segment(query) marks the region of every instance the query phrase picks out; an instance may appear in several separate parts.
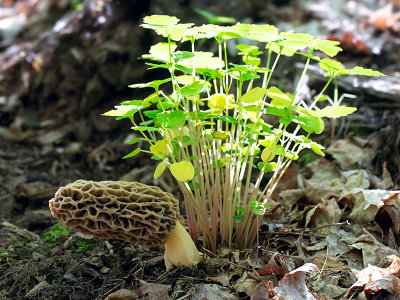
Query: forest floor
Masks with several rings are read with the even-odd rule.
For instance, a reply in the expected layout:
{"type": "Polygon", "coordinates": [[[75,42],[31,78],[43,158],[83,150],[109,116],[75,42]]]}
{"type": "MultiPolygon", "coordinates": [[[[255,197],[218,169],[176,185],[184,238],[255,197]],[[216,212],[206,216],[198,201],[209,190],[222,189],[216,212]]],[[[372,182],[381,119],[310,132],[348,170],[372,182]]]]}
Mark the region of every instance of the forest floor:
{"type": "MultiPolygon", "coordinates": [[[[1,79],[14,88],[13,93],[0,97],[0,299],[159,299],[290,299],[396,299],[400,293],[400,151],[400,43],[396,35],[400,30],[399,18],[390,14],[386,3],[384,19],[392,16],[395,25],[375,23],[373,16],[379,16],[377,6],[367,7],[368,1],[349,1],[358,7],[347,6],[337,0],[334,4],[343,9],[334,9],[321,20],[321,15],[331,8],[326,0],[313,5],[308,3],[306,20],[290,20],[303,30],[341,41],[345,51],[340,59],[345,62],[374,68],[389,76],[380,79],[370,78],[345,79],[340,82],[341,92],[358,95],[347,103],[358,107],[357,112],[345,120],[325,124],[327,133],[319,137],[320,143],[327,146],[326,157],[320,159],[310,152],[305,154],[284,176],[274,195],[260,231],[259,244],[246,250],[220,248],[216,255],[203,249],[201,241],[197,242],[198,249],[203,253],[203,260],[194,268],[175,268],[166,272],[163,259],[163,247],[145,247],[114,240],[104,240],[83,235],[59,225],[49,212],[48,203],[59,187],[81,178],[91,180],[125,180],[160,186],[181,200],[181,194],[167,172],[157,180],[153,179],[154,162],[143,153],[132,159],[120,159],[131,150],[123,142],[134,137],[129,131],[129,124],[99,115],[125,96],[126,90],[112,90],[121,93],[112,104],[103,98],[89,105],[78,101],[102,94],[101,85],[112,86],[112,80],[98,67],[99,75],[85,87],[66,79],[55,85],[51,78],[69,77],[59,71],[63,69],[75,76],[80,68],[67,60],[37,73],[48,76],[48,82],[38,75],[26,79],[29,88],[24,87],[24,64],[10,59],[17,57],[11,45],[0,45],[4,51],[0,56],[1,79]],[[363,26],[357,20],[357,14],[370,14],[363,26]],[[68,88],[79,90],[83,93],[73,99],[68,88]],[[51,85],[52,93],[45,93],[47,84],[51,85]],[[45,101],[32,101],[40,96],[45,101]]],[[[116,54],[126,59],[127,53],[106,46],[102,58],[95,57],[83,66],[112,63],[114,67],[116,54]]],[[[286,22],[278,23],[297,6],[276,9],[278,27],[288,26],[286,22]]],[[[47,53],[39,44],[32,48],[21,42],[17,46],[25,51],[39,53],[45,58],[47,53]]],[[[321,83],[311,73],[308,83],[311,88],[321,83]]],[[[61,45],[70,41],[68,35],[57,40],[61,45]]],[[[53,58],[60,54],[62,47],[52,49],[53,58]]],[[[142,82],[140,71],[136,78],[125,78],[142,82]]],[[[75,11],[69,18],[73,24],[75,11]]],[[[143,42],[149,37],[141,35],[143,42]]]]}

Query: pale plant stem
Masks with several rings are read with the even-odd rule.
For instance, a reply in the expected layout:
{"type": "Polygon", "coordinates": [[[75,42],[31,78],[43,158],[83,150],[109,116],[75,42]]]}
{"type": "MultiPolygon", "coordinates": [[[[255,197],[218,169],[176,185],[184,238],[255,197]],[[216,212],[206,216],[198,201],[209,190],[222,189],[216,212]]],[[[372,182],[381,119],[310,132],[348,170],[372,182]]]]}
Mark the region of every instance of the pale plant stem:
{"type": "Polygon", "coordinates": [[[189,231],[191,236],[194,240],[197,240],[198,236],[199,232],[200,233],[198,224],[195,212],[195,202],[192,197],[193,195],[188,191],[186,187],[182,182],[178,182],[178,184],[184,196],[185,207],[187,216],[188,224],[189,231]]]}
{"type": "MultiPolygon", "coordinates": [[[[210,177],[212,182],[212,193],[209,194],[209,197],[212,197],[212,201],[210,209],[211,211],[211,229],[213,233],[213,236],[216,241],[218,233],[218,214],[220,199],[220,192],[221,182],[220,173],[220,169],[217,165],[216,167],[211,169],[214,171],[210,173],[210,177]]],[[[214,163],[217,164],[218,154],[218,150],[215,149],[219,145],[214,142],[213,143],[214,163]]],[[[222,223],[224,222],[223,217],[224,216],[220,216],[220,222],[222,223]]]]}
{"type": "MultiPolygon", "coordinates": [[[[207,227],[202,229],[208,231],[210,230],[210,222],[208,219],[208,213],[206,196],[210,193],[210,190],[208,182],[209,170],[207,167],[206,151],[204,151],[204,146],[201,139],[199,139],[200,144],[197,148],[197,157],[199,158],[198,169],[200,173],[201,177],[201,181],[199,182],[200,192],[195,183],[194,182],[193,186],[197,199],[201,200],[201,211],[198,212],[201,214],[203,219],[204,219],[206,224],[202,223],[207,227]]],[[[210,237],[209,245],[213,250],[214,246],[214,238],[210,237]]],[[[197,145],[197,143],[194,144],[197,145]]]]}
{"type": "Polygon", "coordinates": [[[311,105],[309,106],[308,110],[310,111],[316,104],[327,88],[334,77],[330,77],[328,81],[318,95],[311,105]]]}
{"type": "MultiPolygon", "coordinates": [[[[269,72],[265,72],[263,77],[262,88],[266,88],[267,86],[267,77],[269,72]]],[[[271,57],[271,53],[272,55],[271,51],[268,51],[266,66],[266,69],[268,69],[270,65],[271,57]]]]}
{"type": "MultiPolygon", "coordinates": [[[[304,68],[303,69],[303,70],[298,83],[295,90],[293,97],[294,100],[301,86],[303,81],[309,65],[310,61],[310,57],[308,57],[304,68]]],[[[309,51],[310,56],[313,50],[311,48],[309,51]]]]}
{"type": "MultiPolygon", "coordinates": [[[[227,210],[226,203],[230,201],[229,195],[231,187],[230,182],[231,184],[230,176],[231,178],[231,168],[230,163],[227,163],[226,167],[225,168],[225,180],[224,189],[223,200],[220,205],[221,209],[221,213],[222,217],[227,215],[227,210]]],[[[221,221],[220,226],[221,239],[224,241],[228,240],[228,233],[227,226],[226,222],[222,222],[221,221]]]]}

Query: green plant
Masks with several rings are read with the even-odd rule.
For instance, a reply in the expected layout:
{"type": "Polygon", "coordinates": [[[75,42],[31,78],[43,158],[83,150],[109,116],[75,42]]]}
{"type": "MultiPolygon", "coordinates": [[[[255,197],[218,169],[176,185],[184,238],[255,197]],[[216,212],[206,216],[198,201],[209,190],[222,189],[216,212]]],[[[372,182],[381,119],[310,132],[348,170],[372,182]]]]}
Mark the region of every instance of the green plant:
{"type": "Polygon", "coordinates": [[[192,9],[198,14],[205,18],[209,24],[231,24],[235,23],[235,19],[233,18],[222,16],[216,16],[208,11],[197,8],[192,9]]]}
{"type": "Polygon", "coordinates": [[[94,244],[87,241],[78,239],[74,239],[74,244],[76,247],[76,252],[79,253],[84,253],[89,251],[93,249],[94,245],[94,244]]]}
{"type": "Polygon", "coordinates": [[[61,241],[64,237],[66,237],[70,236],[70,232],[68,228],[64,227],[59,223],[57,223],[53,225],[49,231],[43,233],[43,239],[46,244],[50,246],[52,246],[56,244],[61,241]]]}
{"type": "Polygon", "coordinates": [[[153,90],[145,100],[132,100],[124,102],[104,115],[130,119],[134,129],[142,136],[127,143],[132,144],[145,140],[150,144],[150,151],[137,148],[123,158],[133,157],[140,152],[149,152],[158,163],[153,177],[158,178],[168,167],[183,192],[190,233],[195,240],[202,233],[205,247],[215,252],[221,243],[230,246],[233,241],[241,247],[247,247],[255,241],[269,199],[279,180],[292,161],[297,159],[301,150],[308,148],[322,157],[324,147],[308,138],[312,133],[319,134],[324,130],[323,118],[337,118],[354,112],[356,108],[339,105],[336,92],[331,106],[324,94],[331,82],[343,75],[384,75],[379,72],[359,67],[347,69],[340,63],[332,59],[341,49],[338,42],[317,39],[308,34],[278,31],[276,27],[269,25],[238,24],[231,26],[181,24],[176,17],[159,15],[144,18],[143,26],[165,37],[167,42],[152,45],[148,54],[142,55],[150,69],[166,69],[171,75],[167,78],[146,83],[132,84],[131,88],[145,88],[153,90]],[[292,93],[282,91],[277,87],[269,84],[282,56],[304,56],[305,64],[300,79],[292,93]],[[324,70],[327,82],[311,104],[298,97],[298,92],[311,62],[315,62],[324,70]],[[263,43],[265,51],[261,51],[258,46],[242,44],[237,45],[243,64],[230,64],[227,45],[230,40],[243,38],[263,43]],[[218,45],[218,54],[196,51],[195,46],[198,39],[214,39],[218,45]],[[178,50],[178,42],[189,43],[191,51],[178,50]],[[264,175],[270,179],[265,186],[261,186],[264,175]],[[255,182],[251,182],[254,169],[258,172],[255,182]],[[262,54],[265,58],[265,67],[260,66],[262,54]],[[270,121],[275,118],[280,119],[275,125],[270,121]]]}

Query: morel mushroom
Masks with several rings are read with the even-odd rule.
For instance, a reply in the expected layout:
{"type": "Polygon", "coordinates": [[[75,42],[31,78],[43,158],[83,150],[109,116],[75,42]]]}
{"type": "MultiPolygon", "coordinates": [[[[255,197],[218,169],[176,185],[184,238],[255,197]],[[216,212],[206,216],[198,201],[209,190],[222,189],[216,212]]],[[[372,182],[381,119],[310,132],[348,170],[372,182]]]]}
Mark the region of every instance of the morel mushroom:
{"type": "Polygon", "coordinates": [[[135,182],[117,181],[102,181],[98,182],[82,180],[78,180],[59,189],[56,193],[54,198],[49,201],[49,205],[52,215],[60,220],[61,224],[68,226],[79,232],[107,239],[117,239],[149,246],[158,246],[166,243],[166,249],[164,257],[167,270],[173,266],[196,264],[200,259],[199,253],[188,233],[177,220],[179,216],[179,202],[169,193],[163,191],[159,188],[135,182]]]}

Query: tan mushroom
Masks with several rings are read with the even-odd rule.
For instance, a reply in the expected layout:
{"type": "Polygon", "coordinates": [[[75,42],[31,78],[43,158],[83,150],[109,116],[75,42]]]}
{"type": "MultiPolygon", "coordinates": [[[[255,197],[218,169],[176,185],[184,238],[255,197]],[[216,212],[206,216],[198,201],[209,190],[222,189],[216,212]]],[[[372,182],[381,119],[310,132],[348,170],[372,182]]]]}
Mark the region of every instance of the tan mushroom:
{"type": "Polygon", "coordinates": [[[59,220],[61,224],[68,226],[79,232],[107,239],[117,239],[149,246],[157,246],[165,244],[166,249],[164,257],[167,269],[176,266],[184,265],[188,266],[196,264],[200,259],[199,253],[188,233],[177,220],[179,216],[179,202],[169,193],[163,191],[157,187],[134,182],[118,181],[94,181],[78,180],[58,189],[54,198],[49,201],[49,205],[52,215],[59,220]]]}

